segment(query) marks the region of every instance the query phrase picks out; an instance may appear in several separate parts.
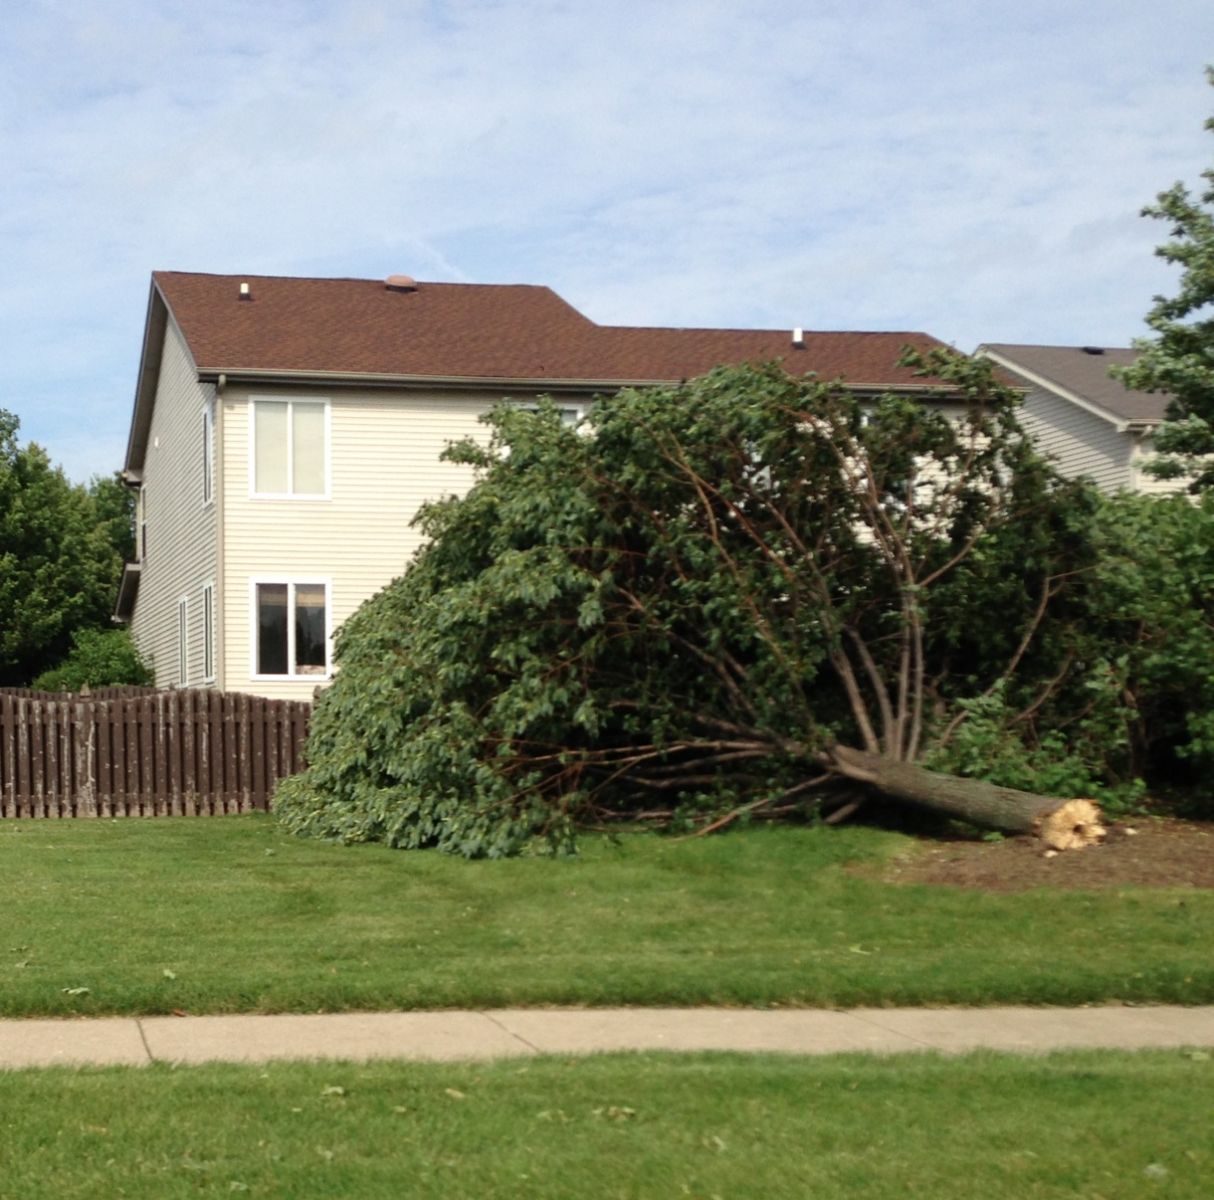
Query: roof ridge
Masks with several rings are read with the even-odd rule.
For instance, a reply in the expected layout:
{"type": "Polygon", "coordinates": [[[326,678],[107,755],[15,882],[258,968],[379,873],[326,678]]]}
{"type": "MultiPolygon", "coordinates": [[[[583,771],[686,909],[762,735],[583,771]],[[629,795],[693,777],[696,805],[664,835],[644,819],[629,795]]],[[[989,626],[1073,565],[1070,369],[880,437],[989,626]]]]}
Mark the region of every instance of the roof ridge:
{"type": "MultiPolygon", "coordinates": [[[[252,280],[268,280],[306,284],[347,283],[364,283],[383,286],[386,279],[357,276],[311,276],[272,274],[249,272],[209,272],[156,269],[151,274],[157,278],[167,276],[213,279],[252,280]]],[[[559,295],[550,285],[530,283],[492,283],[415,279],[419,286],[484,289],[513,288],[524,288],[559,295]]]]}
{"type": "Polygon", "coordinates": [[[651,325],[622,325],[606,324],[598,327],[607,331],[630,331],[664,333],[702,333],[713,334],[732,333],[771,336],[786,336],[795,328],[800,328],[804,336],[889,337],[894,336],[931,338],[934,342],[938,339],[922,330],[860,330],[838,329],[813,329],[791,325],[774,327],[736,326],[673,326],[651,325]]]}
{"type": "Polygon", "coordinates": [[[986,341],[980,345],[993,349],[1004,348],[1008,349],[1045,350],[1071,350],[1082,351],[1089,347],[1095,347],[1107,352],[1131,353],[1136,351],[1136,347],[1112,345],[1096,342],[1068,343],[1003,343],[986,341]]]}

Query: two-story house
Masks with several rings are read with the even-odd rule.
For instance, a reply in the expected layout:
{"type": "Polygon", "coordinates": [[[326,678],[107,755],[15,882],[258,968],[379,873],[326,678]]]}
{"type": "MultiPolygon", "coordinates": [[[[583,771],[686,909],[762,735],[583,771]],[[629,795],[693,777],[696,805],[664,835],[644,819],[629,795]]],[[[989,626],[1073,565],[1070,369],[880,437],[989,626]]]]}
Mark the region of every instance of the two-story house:
{"type": "Polygon", "coordinates": [[[545,393],[576,415],[596,396],[627,386],[678,382],[720,365],[781,359],[789,372],[844,379],[857,390],[923,392],[926,384],[895,363],[906,344],[925,350],[941,344],[925,334],[600,327],[545,287],[332,279],[237,276],[160,272],[153,274],[124,477],[138,492],[138,559],[126,567],[117,606],[161,686],[205,686],[286,698],[305,697],[331,677],[333,632],[360,604],[406,568],[421,539],[410,523],[423,502],[467,489],[469,470],[439,459],[449,441],[485,434],[478,418],[503,397],[526,403],[545,393]]]}
{"type": "Polygon", "coordinates": [[[1165,417],[1170,395],[1127,389],[1123,383],[1110,375],[1110,367],[1132,365],[1139,353],[1133,349],[1092,346],[1057,346],[991,343],[980,346],[975,353],[990,359],[1006,372],[1011,382],[1025,391],[1019,416],[1024,429],[1066,477],[1089,477],[1109,493],[1121,490],[1165,494],[1184,489],[1188,480],[1161,480],[1143,470],[1154,454],[1152,434],[1165,417]]]}

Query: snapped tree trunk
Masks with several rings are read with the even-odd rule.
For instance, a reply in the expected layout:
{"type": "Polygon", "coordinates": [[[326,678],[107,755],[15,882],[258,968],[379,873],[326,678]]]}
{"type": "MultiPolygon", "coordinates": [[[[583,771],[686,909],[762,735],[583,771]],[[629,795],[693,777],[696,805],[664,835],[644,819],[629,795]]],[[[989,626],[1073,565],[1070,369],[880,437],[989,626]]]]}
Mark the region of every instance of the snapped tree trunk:
{"type": "Polygon", "coordinates": [[[1048,849],[1061,850],[1079,848],[1102,840],[1105,834],[1099,807],[1089,799],[1060,799],[993,785],[987,782],[934,772],[922,767],[836,744],[828,754],[828,765],[842,776],[868,784],[886,796],[961,819],[980,827],[1038,837],[1048,849]]]}

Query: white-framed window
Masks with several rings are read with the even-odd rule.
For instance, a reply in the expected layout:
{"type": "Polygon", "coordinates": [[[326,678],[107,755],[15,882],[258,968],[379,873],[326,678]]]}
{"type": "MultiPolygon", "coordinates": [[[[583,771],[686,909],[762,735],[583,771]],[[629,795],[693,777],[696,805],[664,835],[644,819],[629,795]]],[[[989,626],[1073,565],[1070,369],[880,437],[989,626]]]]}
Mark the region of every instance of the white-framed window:
{"type": "Polygon", "coordinates": [[[329,495],[330,404],[326,399],[252,398],[249,409],[250,475],[249,485],[251,497],[326,500],[329,495]]]}
{"type": "Polygon", "coordinates": [[[215,679],[215,633],[214,586],[211,582],[203,586],[202,597],[203,644],[203,677],[205,683],[213,683],[215,679]]]}
{"type": "MultiPolygon", "coordinates": [[[[587,406],[584,402],[561,402],[553,401],[553,405],[558,413],[563,424],[573,427],[579,424],[586,412],[587,406]]],[[[538,412],[540,407],[539,402],[525,402],[517,406],[524,411],[533,412],[538,412]]]]}
{"type": "Polygon", "coordinates": [[[187,596],[180,596],[178,603],[178,613],[177,646],[178,662],[177,679],[179,687],[186,687],[188,683],[188,600],[187,596]]]}
{"type": "Polygon", "coordinates": [[[202,499],[205,506],[213,501],[214,445],[214,409],[209,401],[203,405],[202,415],[202,499]]]}
{"type": "Polygon", "coordinates": [[[320,681],[330,676],[331,614],[329,581],[324,578],[257,578],[251,581],[251,674],[258,679],[306,678],[320,681]]]}

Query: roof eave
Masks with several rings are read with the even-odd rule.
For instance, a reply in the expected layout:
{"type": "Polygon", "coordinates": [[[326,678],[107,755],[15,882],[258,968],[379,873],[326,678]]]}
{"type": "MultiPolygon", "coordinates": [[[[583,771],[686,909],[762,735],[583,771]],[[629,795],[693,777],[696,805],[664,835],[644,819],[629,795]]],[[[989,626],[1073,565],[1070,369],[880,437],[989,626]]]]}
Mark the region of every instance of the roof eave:
{"type": "MultiPolygon", "coordinates": [[[[526,391],[551,390],[597,394],[633,387],[655,387],[676,385],[691,376],[656,378],[607,378],[478,376],[312,371],[239,367],[208,367],[197,370],[200,382],[232,384],[288,384],[298,386],[390,388],[426,387],[447,390],[457,389],[526,391]]],[[[932,393],[947,398],[949,392],[958,390],[942,385],[925,383],[847,382],[846,386],[862,392],[900,392],[920,394],[932,393]]]]}
{"type": "Polygon", "coordinates": [[[124,474],[132,477],[141,474],[145,458],[160,370],[164,339],[169,316],[166,302],[153,276],[150,288],[131,425],[124,465],[124,474]]]}
{"type": "Polygon", "coordinates": [[[112,619],[119,622],[129,621],[133,612],[135,601],[138,593],[141,574],[141,563],[129,562],[124,565],[112,619]]]}
{"type": "Polygon", "coordinates": [[[384,388],[399,387],[428,387],[446,390],[470,388],[475,390],[502,389],[534,391],[538,388],[598,392],[629,386],[655,386],[672,380],[618,380],[575,378],[531,378],[515,376],[465,376],[410,373],[385,373],[237,367],[199,368],[198,377],[201,382],[222,382],[226,385],[284,383],[299,386],[384,388]]]}

